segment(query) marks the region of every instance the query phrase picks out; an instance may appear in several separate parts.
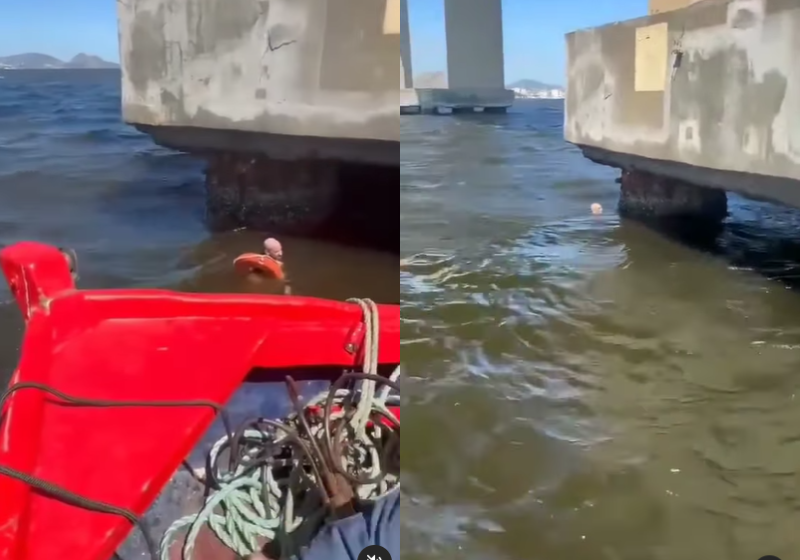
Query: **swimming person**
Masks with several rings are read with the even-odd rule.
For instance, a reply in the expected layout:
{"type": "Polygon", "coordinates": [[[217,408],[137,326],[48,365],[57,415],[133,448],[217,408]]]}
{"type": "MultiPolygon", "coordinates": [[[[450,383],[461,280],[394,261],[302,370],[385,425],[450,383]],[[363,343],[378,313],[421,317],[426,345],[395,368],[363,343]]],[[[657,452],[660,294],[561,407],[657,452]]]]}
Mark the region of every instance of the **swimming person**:
{"type": "MultiPolygon", "coordinates": [[[[279,263],[282,271],[283,271],[283,253],[282,244],[276,238],[267,238],[264,242],[264,247],[265,255],[279,263]]],[[[284,273],[282,278],[283,284],[283,291],[284,295],[291,295],[291,289],[288,278],[284,273]]]]}
{"type": "Polygon", "coordinates": [[[266,279],[274,279],[280,281],[283,285],[283,295],[291,295],[290,285],[284,271],[283,253],[282,244],[275,238],[270,237],[263,241],[263,253],[246,253],[234,259],[234,265],[239,272],[245,274],[248,280],[259,283],[266,279]]]}
{"type": "Polygon", "coordinates": [[[273,238],[268,238],[263,241],[264,251],[265,255],[282,264],[283,262],[283,254],[282,245],[277,239],[273,238]]]}

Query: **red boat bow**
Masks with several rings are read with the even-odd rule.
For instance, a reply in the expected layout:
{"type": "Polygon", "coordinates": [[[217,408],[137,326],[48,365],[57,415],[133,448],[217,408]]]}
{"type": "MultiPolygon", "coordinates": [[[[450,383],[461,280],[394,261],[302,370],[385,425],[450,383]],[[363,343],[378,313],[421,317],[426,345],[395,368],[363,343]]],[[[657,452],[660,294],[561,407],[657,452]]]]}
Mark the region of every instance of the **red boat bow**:
{"type": "MultiPolygon", "coordinates": [[[[37,382],[73,396],[90,399],[165,401],[206,400],[224,405],[245,379],[282,380],[288,367],[297,379],[337,377],[343,368],[360,365],[364,327],[359,306],[310,298],[227,295],[197,295],[158,290],[76,290],[64,254],[52,247],[35,243],[19,243],[0,252],[0,264],[27,323],[21,358],[10,384],[37,382]]],[[[37,390],[22,390],[11,396],[0,418],[0,465],[28,474],[89,498],[144,514],[215,418],[211,408],[89,408],[70,406],[37,390]]],[[[45,495],[10,477],[0,476],[0,560],[108,560],[132,528],[122,517],[77,508],[45,495]]],[[[379,306],[381,329],[380,361],[384,364],[399,364],[399,306],[379,306]]]]}

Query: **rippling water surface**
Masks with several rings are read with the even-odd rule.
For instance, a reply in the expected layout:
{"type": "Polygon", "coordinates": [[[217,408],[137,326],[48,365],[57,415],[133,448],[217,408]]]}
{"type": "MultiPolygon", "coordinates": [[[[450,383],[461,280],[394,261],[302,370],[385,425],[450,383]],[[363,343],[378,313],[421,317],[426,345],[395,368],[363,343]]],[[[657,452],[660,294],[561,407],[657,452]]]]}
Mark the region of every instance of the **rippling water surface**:
{"type": "MultiPolygon", "coordinates": [[[[260,249],[263,234],[244,231],[212,236],[205,228],[202,165],[197,159],[155,146],[148,137],[120,122],[120,74],[116,71],[0,71],[0,247],[22,240],[34,240],[76,249],[79,259],[81,288],[156,287],[191,291],[224,292],[279,291],[279,286],[255,286],[234,274],[231,260],[241,253],[260,249]]],[[[283,237],[285,260],[295,294],[332,298],[369,297],[379,302],[398,303],[398,261],[396,253],[373,251],[316,240],[283,237]]],[[[0,389],[4,386],[18,358],[22,329],[20,313],[12,303],[4,281],[0,281],[0,389]]],[[[286,412],[285,391],[279,386],[266,390],[249,386],[239,391],[229,407],[236,422],[260,414],[270,417],[286,412]]],[[[160,536],[170,520],[185,514],[191,488],[182,470],[146,518],[152,534],[160,536]]],[[[135,531],[123,549],[123,558],[147,558],[140,536],[135,531]]]]}
{"type": "Polygon", "coordinates": [[[405,560],[554,560],[578,558],[612,560],[753,560],[769,553],[794,559],[800,550],[800,378],[800,295],[797,291],[800,214],[792,210],[731,197],[731,214],[720,240],[707,246],[687,246],[617,218],[615,171],[592,164],[561,140],[562,104],[557,101],[520,102],[509,116],[402,118],[401,247],[410,264],[401,271],[403,358],[409,381],[405,384],[403,469],[406,496],[403,539],[405,560]],[[606,211],[597,217],[588,210],[593,201],[601,203],[606,211]]]}
{"type": "MultiPolygon", "coordinates": [[[[405,365],[404,530],[404,560],[556,560],[577,558],[611,560],[751,560],[769,553],[792,559],[800,548],[800,411],[797,406],[800,323],[798,212],[760,203],[731,198],[731,216],[717,244],[694,248],[617,219],[615,172],[587,162],[561,139],[562,106],[557,102],[520,103],[509,116],[402,118],[401,221],[403,256],[412,260],[400,274],[405,365]],[[606,207],[603,216],[590,215],[593,201],[606,207]]],[[[228,263],[237,253],[258,247],[259,235],[245,232],[211,236],[204,227],[201,167],[195,159],[153,146],[147,137],[120,123],[118,73],[4,72],[0,81],[0,246],[28,238],[74,247],[79,252],[83,287],[151,286],[210,291],[253,290],[234,275],[228,263]]],[[[287,259],[298,293],[338,298],[365,296],[395,302],[396,256],[306,240],[286,239],[287,259]]],[[[0,291],[0,379],[6,376],[17,360],[21,323],[4,287],[0,291]]]]}
{"type": "MultiPolygon", "coordinates": [[[[120,75],[118,71],[58,71],[0,71],[0,247],[21,240],[35,240],[76,249],[79,257],[82,287],[160,287],[194,291],[231,292],[272,290],[275,286],[255,287],[235,275],[230,262],[240,253],[260,249],[261,234],[243,231],[220,235],[209,234],[205,226],[202,164],[197,159],[155,146],[148,137],[120,122],[120,75]]],[[[371,297],[380,302],[397,302],[397,256],[311,240],[284,238],[287,267],[292,276],[294,293],[332,298],[371,297]]],[[[0,281],[0,385],[16,362],[22,326],[17,309],[10,304],[4,281],[0,281]]]]}

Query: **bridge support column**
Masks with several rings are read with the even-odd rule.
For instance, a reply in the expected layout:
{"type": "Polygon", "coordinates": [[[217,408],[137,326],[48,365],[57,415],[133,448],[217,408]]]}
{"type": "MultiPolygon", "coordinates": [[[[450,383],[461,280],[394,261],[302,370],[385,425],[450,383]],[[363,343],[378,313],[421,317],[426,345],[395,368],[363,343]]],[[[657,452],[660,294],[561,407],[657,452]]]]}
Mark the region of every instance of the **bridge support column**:
{"type": "Polygon", "coordinates": [[[689,225],[700,224],[715,226],[721,223],[727,216],[727,197],[725,191],[688,184],[679,180],[636,170],[624,170],[620,179],[621,189],[619,204],[620,215],[646,222],[680,223],[689,225]]]}
{"type": "MultiPolygon", "coordinates": [[[[448,75],[448,89],[405,89],[401,95],[401,113],[420,112],[449,112],[460,113],[481,110],[488,112],[504,112],[513,105],[514,92],[505,88],[502,13],[502,0],[444,0],[446,24],[448,75]]],[[[402,12],[405,25],[401,27],[402,40],[401,45],[409,44],[407,59],[401,47],[402,66],[406,66],[406,60],[410,61],[410,32],[408,28],[406,0],[402,0],[402,12]]],[[[406,87],[411,88],[406,80],[406,87]]]]}
{"type": "Polygon", "coordinates": [[[401,37],[400,50],[400,89],[403,90],[413,88],[413,69],[411,53],[410,28],[407,0],[400,0],[400,33],[401,37]]]}
{"type": "Polygon", "coordinates": [[[336,162],[321,160],[291,161],[274,159],[258,154],[247,154],[228,152],[220,152],[207,157],[208,165],[206,172],[206,216],[208,225],[212,230],[221,231],[243,227],[266,231],[286,233],[313,233],[322,226],[334,211],[339,193],[336,162]]]}
{"type": "Polygon", "coordinates": [[[320,159],[280,160],[261,155],[230,152],[216,152],[205,156],[208,163],[206,171],[206,222],[213,231],[225,231],[243,227],[271,233],[320,236],[330,240],[399,251],[397,225],[391,218],[398,213],[397,191],[391,188],[397,184],[397,168],[383,165],[367,165],[320,159]]]}
{"type": "Polygon", "coordinates": [[[409,16],[407,0],[400,0],[400,33],[401,37],[400,48],[400,114],[418,114],[422,111],[418,95],[414,89],[413,68],[411,50],[411,45],[409,16]]]}
{"type": "Polygon", "coordinates": [[[479,89],[488,90],[505,88],[502,14],[502,0],[445,0],[448,78],[448,84],[450,89],[479,89]]]}

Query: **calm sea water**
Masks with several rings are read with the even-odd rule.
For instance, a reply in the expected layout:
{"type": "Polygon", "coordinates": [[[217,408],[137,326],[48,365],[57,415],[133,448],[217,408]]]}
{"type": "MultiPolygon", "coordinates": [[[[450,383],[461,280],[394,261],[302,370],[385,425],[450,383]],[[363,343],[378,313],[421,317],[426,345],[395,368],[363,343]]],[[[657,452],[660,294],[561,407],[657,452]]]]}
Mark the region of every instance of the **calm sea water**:
{"type": "Polygon", "coordinates": [[[800,548],[800,297],[797,291],[800,215],[793,210],[731,198],[731,214],[721,238],[713,245],[689,247],[616,217],[617,172],[590,163],[562,140],[563,105],[557,101],[520,102],[509,116],[402,118],[401,247],[412,263],[401,272],[403,355],[406,370],[403,462],[406,503],[403,539],[405,560],[695,560],[755,560],[766,554],[795,559],[800,548]],[[594,201],[604,205],[604,215],[594,217],[588,209],[594,201]]]}

